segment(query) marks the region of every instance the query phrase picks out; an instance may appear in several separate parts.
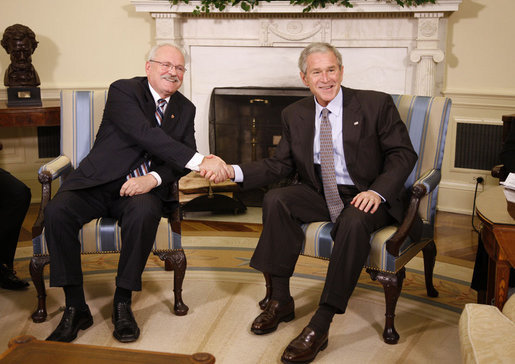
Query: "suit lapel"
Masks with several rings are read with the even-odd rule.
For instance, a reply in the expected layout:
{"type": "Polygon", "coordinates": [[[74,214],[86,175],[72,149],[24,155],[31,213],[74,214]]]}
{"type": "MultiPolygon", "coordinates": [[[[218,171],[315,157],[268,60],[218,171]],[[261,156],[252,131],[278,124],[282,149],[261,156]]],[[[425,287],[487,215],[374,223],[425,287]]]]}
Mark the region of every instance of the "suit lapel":
{"type": "Polygon", "coordinates": [[[149,88],[147,79],[145,78],[146,85],[145,90],[146,90],[145,97],[145,103],[144,107],[145,113],[152,127],[157,125],[157,121],[155,115],[156,107],[156,103],[151,93],[149,88]]]}
{"type": "Polygon", "coordinates": [[[342,119],[343,141],[344,151],[346,164],[348,169],[353,167],[358,154],[356,152],[358,149],[362,126],[362,121],[360,105],[353,91],[342,86],[343,94],[343,121],[342,119]]]}
{"type": "Polygon", "coordinates": [[[306,99],[306,103],[303,104],[304,107],[299,111],[299,133],[304,139],[297,144],[302,145],[305,152],[303,159],[306,164],[306,169],[312,182],[316,187],[318,184],[318,180],[314,166],[314,154],[313,147],[315,131],[315,115],[316,109],[313,96],[311,96],[306,99]]]}
{"type": "Polygon", "coordinates": [[[165,111],[162,123],[162,128],[167,134],[171,134],[172,130],[180,124],[181,108],[174,93],[170,98],[165,111]]]}

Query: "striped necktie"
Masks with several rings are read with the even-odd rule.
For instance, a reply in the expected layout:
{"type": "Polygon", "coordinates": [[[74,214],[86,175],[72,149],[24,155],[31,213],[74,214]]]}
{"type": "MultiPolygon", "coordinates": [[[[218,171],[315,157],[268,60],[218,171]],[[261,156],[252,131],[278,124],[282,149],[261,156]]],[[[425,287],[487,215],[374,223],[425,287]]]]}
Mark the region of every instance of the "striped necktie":
{"type": "Polygon", "coordinates": [[[164,115],[164,111],[166,107],[167,101],[163,99],[159,99],[155,114],[156,120],[159,126],[161,126],[164,115]]]}
{"type": "MultiPolygon", "coordinates": [[[[149,173],[150,167],[151,162],[149,158],[142,163],[142,164],[127,175],[127,180],[130,178],[143,176],[149,173]]],[[[167,101],[163,99],[158,99],[158,104],[156,108],[155,115],[158,126],[161,126],[164,115],[164,111],[166,107],[167,101]]]]}
{"type": "Polygon", "coordinates": [[[344,206],[339,194],[337,187],[334,163],[334,155],[331,126],[328,117],[329,110],[325,107],[322,111],[322,116],[320,128],[320,156],[322,180],[325,198],[329,211],[332,222],[335,222],[337,218],[343,209],[344,206]]]}

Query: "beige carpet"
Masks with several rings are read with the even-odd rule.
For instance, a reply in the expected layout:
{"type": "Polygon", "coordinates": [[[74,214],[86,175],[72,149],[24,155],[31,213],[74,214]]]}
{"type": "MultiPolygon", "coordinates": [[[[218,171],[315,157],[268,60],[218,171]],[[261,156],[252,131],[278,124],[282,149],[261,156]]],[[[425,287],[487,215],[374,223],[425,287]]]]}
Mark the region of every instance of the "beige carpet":
{"type": "MultiPolygon", "coordinates": [[[[205,351],[214,354],[218,363],[278,363],[285,347],[308,322],[316,308],[328,262],[317,259],[300,257],[292,283],[292,291],[296,304],[296,319],[289,323],[282,323],[275,333],[262,336],[253,335],[249,330],[252,320],[260,311],[257,304],[265,292],[262,275],[249,268],[248,263],[257,239],[232,237],[186,237],[183,241],[188,261],[183,297],[190,310],[186,316],[179,317],[172,314],[172,273],[164,271],[158,258],[151,256],[143,277],[143,291],[133,294],[133,310],[141,330],[141,336],[135,343],[121,344],[112,337],[113,326],[110,319],[117,255],[95,255],[83,256],[86,296],[94,317],[94,326],[79,333],[76,343],[189,354],[205,351]]],[[[460,359],[457,324],[462,305],[472,299],[466,283],[471,270],[437,263],[435,284],[441,295],[435,299],[426,298],[423,286],[422,260],[416,257],[408,270],[402,295],[397,306],[396,327],[401,337],[399,344],[391,346],[382,341],[385,305],[382,288],[371,281],[367,274],[363,274],[345,315],[337,315],[331,327],[328,348],[318,356],[316,363],[459,363],[460,359]]],[[[36,304],[35,288],[31,287],[28,291],[14,292],[0,289],[0,352],[6,350],[10,337],[27,334],[44,340],[59,322],[64,301],[62,289],[47,288],[48,320],[37,325],[29,318],[36,304]]],[[[28,278],[27,265],[32,250],[28,247],[17,250],[16,268],[21,276],[28,278]]]]}
{"type": "MultiPolygon", "coordinates": [[[[292,278],[292,292],[296,300],[296,319],[289,323],[283,323],[275,333],[262,336],[253,335],[249,331],[250,322],[260,312],[256,303],[263,294],[262,276],[252,273],[237,273],[199,270],[188,272],[184,288],[184,298],[190,309],[188,315],[181,317],[173,316],[171,300],[172,294],[169,273],[161,271],[151,271],[144,274],[144,290],[134,295],[133,310],[141,329],[141,337],[136,343],[121,344],[112,337],[113,326],[110,320],[113,289],[113,273],[86,275],[86,296],[94,317],[94,324],[89,330],[79,332],[77,343],[190,354],[203,351],[212,353],[219,363],[277,363],[285,346],[307,323],[316,305],[322,286],[320,281],[303,278],[292,278]]],[[[401,336],[400,344],[392,346],[383,343],[381,336],[384,317],[384,299],[382,293],[358,287],[350,302],[348,312],[344,315],[337,316],[331,328],[328,348],[318,356],[317,363],[454,363],[460,362],[457,325],[458,315],[451,311],[408,299],[401,299],[397,307],[396,327],[401,336]]],[[[1,313],[0,348],[5,349],[9,338],[26,333],[42,340],[55,328],[61,316],[60,306],[63,301],[62,291],[58,289],[48,289],[48,309],[49,317],[45,323],[35,324],[28,318],[35,305],[34,288],[24,292],[10,292],[3,290],[0,300],[1,313]]]]}

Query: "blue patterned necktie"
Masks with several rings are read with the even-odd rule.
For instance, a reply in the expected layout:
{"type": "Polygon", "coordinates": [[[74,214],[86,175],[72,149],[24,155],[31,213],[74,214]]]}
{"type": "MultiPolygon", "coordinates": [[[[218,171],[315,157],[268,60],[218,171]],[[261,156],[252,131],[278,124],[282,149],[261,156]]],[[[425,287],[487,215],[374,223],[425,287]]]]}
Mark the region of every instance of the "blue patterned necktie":
{"type": "MultiPolygon", "coordinates": [[[[150,163],[151,163],[150,159],[146,159],[142,164],[127,175],[127,179],[147,175],[150,169],[150,163]]],[[[161,126],[164,115],[164,111],[166,107],[167,101],[163,99],[159,99],[158,104],[156,108],[155,115],[158,126],[161,126]]]]}
{"type": "Polygon", "coordinates": [[[337,187],[334,163],[334,155],[331,126],[328,117],[329,110],[325,107],[322,111],[322,116],[320,128],[320,156],[322,180],[325,198],[329,211],[332,222],[335,222],[337,218],[343,209],[344,205],[340,197],[337,187]]]}

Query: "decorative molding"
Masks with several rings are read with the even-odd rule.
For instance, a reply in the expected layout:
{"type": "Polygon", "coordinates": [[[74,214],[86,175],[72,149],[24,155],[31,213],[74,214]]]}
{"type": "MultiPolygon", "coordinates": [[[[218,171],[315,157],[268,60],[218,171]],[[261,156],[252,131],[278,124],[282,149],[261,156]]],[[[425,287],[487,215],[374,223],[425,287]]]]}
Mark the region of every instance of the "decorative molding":
{"type": "MultiPolygon", "coordinates": [[[[316,9],[310,13],[330,14],[337,13],[403,13],[426,12],[452,12],[457,11],[463,0],[438,0],[436,4],[426,4],[415,7],[401,7],[393,2],[388,2],[384,0],[355,0],[352,8],[335,5],[327,5],[323,8],[316,9]]],[[[168,13],[191,14],[201,2],[193,0],[186,4],[182,2],[176,5],[171,5],[168,1],[160,0],[131,0],[131,4],[135,7],[137,12],[153,12],[168,13]]],[[[225,14],[245,14],[249,15],[258,14],[278,14],[289,13],[295,14],[303,13],[304,6],[292,6],[289,1],[280,1],[262,2],[247,13],[237,6],[232,7],[228,7],[222,12],[225,14]]],[[[212,12],[212,14],[217,14],[217,12],[212,12]]],[[[211,13],[206,16],[212,16],[211,13]]]]}
{"type": "MultiPolygon", "coordinates": [[[[40,88],[41,94],[41,99],[44,100],[56,100],[60,99],[60,93],[61,89],[51,88],[40,88]]],[[[0,88],[0,100],[7,100],[7,90],[6,88],[2,88],[1,90],[0,88]]]]}
{"type": "MultiPolygon", "coordinates": [[[[65,89],[84,90],[95,90],[104,91],[109,87],[103,86],[89,87],[85,87],[82,85],[78,85],[76,86],[70,86],[59,88],[40,88],[42,100],[59,100],[60,98],[61,90],[65,89]]],[[[8,89],[4,88],[0,90],[0,100],[7,100],[7,90],[8,89]]]]}
{"type": "Polygon", "coordinates": [[[261,46],[272,46],[275,42],[271,40],[274,38],[280,41],[291,42],[295,42],[304,41],[309,42],[313,41],[326,42],[330,42],[331,24],[330,20],[319,20],[311,21],[307,23],[296,20],[288,20],[285,22],[278,23],[273,20],[261,20],[261,27],[260,40],[261,46]],[[311,29],[305,29],[308,25],[311,29]]]}
{"type": "Polygon", "coordinates": [[[483,92],[475,90],[445,90],[441,93],[447,97],[451,98],[453,103],[453,108],[463,107],[466,108],[477,108],[495,110],[512,110],[515,114],[515,93],[511,93],[509,92],[503,93],[499,91],[483,91],[483,92]]]}
{"type": "Polygon", "coordinates": [[[416,86],[415,93],[418,95],[431,96],[435,94],[436,64],[444,61],[444,54],[439,41],[439,29],[440,19],[445,15],[441,12],[423,13],[414,13],[414,17],[418,19],[417,40],[417,47],[410,52],[410,61],[417,63],[416,80],[416,86]]]}

